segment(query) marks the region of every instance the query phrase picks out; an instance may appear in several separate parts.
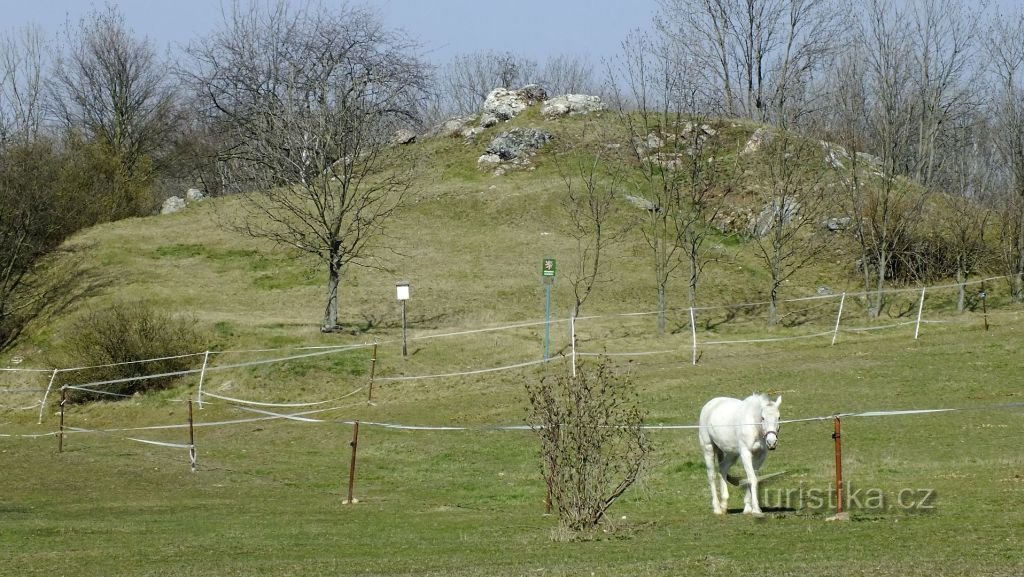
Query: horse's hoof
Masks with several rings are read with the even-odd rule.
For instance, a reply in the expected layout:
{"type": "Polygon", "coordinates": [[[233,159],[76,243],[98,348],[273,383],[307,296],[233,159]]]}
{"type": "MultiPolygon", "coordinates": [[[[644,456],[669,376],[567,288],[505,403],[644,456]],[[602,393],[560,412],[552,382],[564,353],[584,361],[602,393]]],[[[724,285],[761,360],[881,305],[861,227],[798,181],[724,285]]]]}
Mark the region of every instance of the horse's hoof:
{"type": "Polygon", "coordinates": [[[754,518],[764,518],[765,516],[764,512],[758,511],[754,511],[749,514],[754,518]]]}

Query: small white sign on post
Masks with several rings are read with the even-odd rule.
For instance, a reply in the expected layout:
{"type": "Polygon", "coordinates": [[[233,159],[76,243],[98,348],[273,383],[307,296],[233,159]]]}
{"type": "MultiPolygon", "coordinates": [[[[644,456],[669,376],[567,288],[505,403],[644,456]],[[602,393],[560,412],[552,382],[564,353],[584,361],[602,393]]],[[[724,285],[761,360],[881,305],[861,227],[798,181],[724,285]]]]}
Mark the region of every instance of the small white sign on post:
{"type": "Polygon", "coordinates": [[[406,303],[410,297],[410,287],[408,282],[398,282],[396,285],[397,300],[401,301],[402,307],[402,353],[403,357],[407,357],[407,336],[406,303]]]}

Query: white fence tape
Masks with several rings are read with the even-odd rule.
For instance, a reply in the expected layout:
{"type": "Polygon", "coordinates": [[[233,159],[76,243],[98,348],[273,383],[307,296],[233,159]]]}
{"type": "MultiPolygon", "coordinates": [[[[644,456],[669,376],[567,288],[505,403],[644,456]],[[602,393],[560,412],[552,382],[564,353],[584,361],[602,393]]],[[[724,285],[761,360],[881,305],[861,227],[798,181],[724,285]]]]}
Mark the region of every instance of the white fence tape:
{"type": "Polygon", "coordinates": [[[375,382],[383,382],[404,381],[439,378],[446,378],[481,374],[500,371],[509,370],[531,366],[548,363],[563,357],[553,357],[547,360],[539,360],[498,367],[460,372],[427,375],[392,377],[379,377],[375,378],[375,382]]]}
{"type": "Polygon", "coordinates": [[[126,439],[137,442],[151,445],[183,449],[191,450],[195,447],[190,444],[185,444],[162,442],[130,437],[126,437],[126,439]]]}
{"type": "Polygon", "coordinates": [[[317,406],[330,403],[331,400],[303,403],[272,403],[244,400],[215,394],[207,391],[203,393],[203,397],[210,397],[238,404],[271,407],[279,407],[283,408],[294,407],[294,408],[303,407],[317,406]]]}
{"type": "MultiPolygon", "coordinates": [[[[1024,402],[952,408],[910,409],[864,411],[780,420],[782,424],[828,421],[834,419],[886,417],[973,411],[989,411],[1011,409],[1024,409],[1024,402]]],[[[327,420],[310,418],[306,416],[349,408],[355,405],[349,405],[291,413],[278,413],[247,407],[238,407],[239,409],[266,415],[262,417],[212,422],[196,422],[192,425],[197,428],[251,423],[272,420],[285,420],[309,423],[329,423],[354,424],[355,420],[327,420]]],[[[368,421],[359,421],[361,426],[370,426],[390,429],[416,431],[525,431],[535,429],[534,425],[414,425],[368,421]]],[[[107,433],[188,428],[189,424],[172,424],[125,428],[91,429],[76,427],[66,427],[64,433],[107,433]]],[[[673,430],[700,429],[700,424],[647,424],[642,427],[649,430],[673,430]]],[[[55,436],[57,432],[35,434],[6,434],[0,433],[0,437],[13,438],[34,438],[55,436]]],[[[187,449],[189,445],[173,445],[168,445],[187,449]]],[[[147,442],[139,439],[130,439],[141,442],[147,442]]],[[[760,423],[737,425],[747,426],[760,423]]]]}

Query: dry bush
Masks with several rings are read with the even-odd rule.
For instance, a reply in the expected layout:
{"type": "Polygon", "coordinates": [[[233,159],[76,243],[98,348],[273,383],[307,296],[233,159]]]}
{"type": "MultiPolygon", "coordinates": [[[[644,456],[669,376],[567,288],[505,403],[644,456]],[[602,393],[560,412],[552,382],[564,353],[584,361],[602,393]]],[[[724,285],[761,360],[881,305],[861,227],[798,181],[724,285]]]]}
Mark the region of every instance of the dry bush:
{"type": "Polygon", "coordinates": [[[202,359],[200,355],[179,357],[204,350],[207,345],[207,336],[198,327],[195,317],[174,315],[157,311],[145,303],[135,302],[117,304],[87,312],[73,324],[68,340],[77,363],[83,366],[110,365],[62,374],[66,384],[116,380],[122,381],[89,387],[99,392],[70,389],[68,397],[72,402],[83,402],[100,399],[110,400],[145,392],[168,388],[175,382],[176,376],[143,379],[144,376],[170,373],[197,368],[202,359]],[[148,362],[137,362],[148,359],[162,359],[148,362]]]}
{"type": "Polygon", "coordinates": [[[562,528],[573,531],[583,531],[596,527],[616,500],[639,479],[651,450],[643,426],[645,414],[628,379],[619,374],[606,358],[594,365],[578,365],[576,377],[569,374],[545,376],[539,382],[526,385],[530,408],[529,419],[541,442],[542,471],[562,528]]]}

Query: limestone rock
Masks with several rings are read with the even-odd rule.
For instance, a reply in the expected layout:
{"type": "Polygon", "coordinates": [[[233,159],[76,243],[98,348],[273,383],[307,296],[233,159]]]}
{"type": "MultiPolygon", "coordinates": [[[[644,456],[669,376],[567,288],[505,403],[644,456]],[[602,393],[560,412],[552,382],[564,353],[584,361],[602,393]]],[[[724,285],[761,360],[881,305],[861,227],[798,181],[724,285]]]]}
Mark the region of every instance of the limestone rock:
{"type": "Polygon", "coordinates": [[[532,128],[515,128],[497,135],[490,143],[485,152],[496,155],[505,161],[524,158],[547,143],[552,138],[551,134],[544,131],[532,128]]]}
{"type": "Polygon", "coordinates": [[[159,214],[172,214],[180,211],[184,209],[186,205],[185,200],[177,196],[171,196],[164,201],[159,214]]]}
{"type": "Polygon", "coordinates": [[[568,115],[576,115],[587,114],[603,110],[606,108],[602,100],[597,96],[581,94],[567,94],[558,96],[546,101],[542,107],[541,112],[544,117],[550,118],[568,115]]]}

